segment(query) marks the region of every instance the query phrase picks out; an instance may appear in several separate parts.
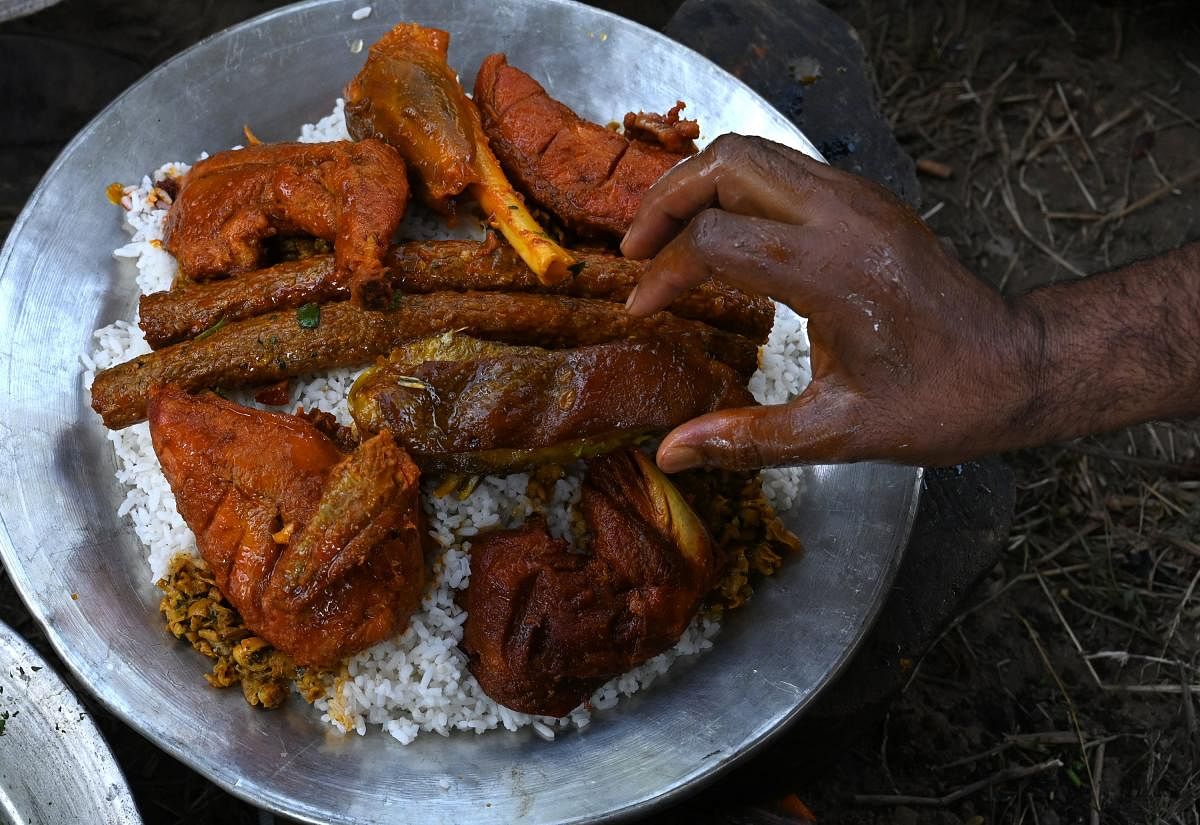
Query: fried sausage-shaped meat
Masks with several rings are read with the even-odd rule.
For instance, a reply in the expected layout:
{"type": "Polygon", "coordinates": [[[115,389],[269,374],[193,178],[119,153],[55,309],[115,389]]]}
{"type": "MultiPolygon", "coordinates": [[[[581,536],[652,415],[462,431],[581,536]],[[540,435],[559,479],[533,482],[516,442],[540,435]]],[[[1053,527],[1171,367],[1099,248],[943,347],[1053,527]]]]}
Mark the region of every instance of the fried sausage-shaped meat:
{"type": "Polygon", "coordinates": [[[298,311],[282,311],[219,326],[207,335],[142,355],[98,373],[91,388],[92,406],[109,428],[119,429],[145,419],[147,398],[152,387],[173,384],[189,391],[263,385],[329,368],[365,365],[409,340],[452,330],[487,339],[557,348],[584,346],[620,339],[662,337],[700,350],[731,367],[745,380],[757,367],[757,345],[749,339],[662,312],[645,318],[630,316],[621,305],[606,301],[524,293],[439,292],[405,297],[393,309],[372,312],[349,301],[322,305],[302,326],[298,311]]]}
{"type": "Polygon", "coordinates": [[[713,410],[754,404],[753,398],[735,372],[695,349],[661,340],[613,342],[575,349],[554,350],[506,345],[449,333],[404,344],[357,379],[349,395],[350,410],[360,433],[389,431],[423,469],[483,474],[505,474],[604,454],[713,410]]]}
{"type": "Polygon", "coordinates": [[[403,630],[421,598],[425,579],[418,469],[387,433],[379,434],[348,455],[306,419],[242,407],[213,395],[192,396],[176,388],[158,388],[150,398],[149,415],[152,442],[177,503],[219,588],[252,630],[302,665],[324,667],[403,630]]]}
{"type": "Polygon", "coordinates": [[[378,305],[390,298],[390,288],[381,263],[407,206],[408,188],[404,162],[393,148],[378,140],[358,142],[262,144],[220,153],[201,161],[189,170],[167,215],[164,230],[164,246],[178,259],[183,276],[194,281],[255,270],[261,263],[264,240],[277,234],[307,234],[335,242],[335,279],[363,305],[378,305]]]}
{"type": "Polygon", "coordinates": [[[435,210],[452,217],[456,208],[453,198],[468,190],[492,222],[544,283],[553,283],[566,278],[575,259],[545,233],[508,182],[483,133],[478,112],[447,63],[449,33],[411,23],[401,23],[371,46],[365,66],[346,88],[346,116],[349,132],[358,139],[379,138],[396,147],[417,173],[421,197],[435,210]]]}
{"type": "MultiPolygon", "coordinates": [[[[410,242],[392,248],[383,261],[394,289],[404,293],[483,290],[541,292],[624,302],[644,270],[644,263],[605,253],[578,253],[579,265],[574,276],[553,286],[543,285],[508,245],[456,240],[410,242]]],[[[156,349],[200,334],[220,322],[226,323],[281,309],[348,298],[349,291],[337,280],[332,256],[322,255],[291,261],[226,280],[186,285],[140,297],[139,322],[149,344],[156,349]]],[[[679,317],[703,321],[713,326],[745,336],[760,344],[766,341],[774,321],[774,304],[767,298],[746,293],[716,281],[708,281],[676,298],[668,310],[679,317]]]]}
{"type": "Polygon", "coordinates": [[[640,664],[674,645],[692,620],[719,572],[713,545],[702,524],[671,483],[640,451],[624,450],[593,461],[583,484],[580,506],[592,538],[589,555],[571,552],[565,541],[550,537],[541,518],[532,519],[521,529],[485,534],[472,543],[464,643],[471,669],[485,692],[496,701],[521,712],[563,717],[607,680],[640,664]]]}
{"type": "Polygon", "coordinates": [[[508,63],[504,54],[492,54],[484,60],[475,79],[474,100],[479,109],[485,131],[504,168],[521,189],[579,233],[586,235],[622,237],[627,230],[646,190],[678,161],[695,151],[693,147],[674,152],[654,142],[628,138],[582,118],[565,105],[551,98],[533,78],[508,63]]]}

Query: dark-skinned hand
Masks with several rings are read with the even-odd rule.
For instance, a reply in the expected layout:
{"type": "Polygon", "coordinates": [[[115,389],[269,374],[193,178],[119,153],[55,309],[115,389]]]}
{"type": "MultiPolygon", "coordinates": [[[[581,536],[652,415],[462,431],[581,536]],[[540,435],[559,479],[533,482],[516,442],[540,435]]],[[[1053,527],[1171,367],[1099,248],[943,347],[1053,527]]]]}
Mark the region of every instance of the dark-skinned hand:
{"type": "Polygon", "coordinates": [[[674,168],[647,193],[621,248],[629,258],[653,258],[627,306],[631,314],[646,315],[665,307],[681,292],[711,278],[775,298],[809,319],[813,380],[806,390],[788,404],[720,411],[689,421],[669,433],[658,450],[657,463],[668,472],[706,465],[745,469],[784,464],[882,459],[918,464],[950,463],[1005,447],[1015,414],[1029,397],[1019,343],[1024,325],[1017,311],[955,260],[914,212],[881,187],[763,139],[724,134],[700,153],[674,168]]]}

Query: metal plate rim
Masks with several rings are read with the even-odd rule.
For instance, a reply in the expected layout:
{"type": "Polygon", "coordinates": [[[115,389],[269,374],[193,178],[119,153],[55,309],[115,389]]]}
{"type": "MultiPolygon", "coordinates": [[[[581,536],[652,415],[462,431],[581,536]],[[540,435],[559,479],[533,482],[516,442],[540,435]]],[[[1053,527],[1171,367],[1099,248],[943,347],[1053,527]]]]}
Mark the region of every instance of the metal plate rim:
{"type": "MultiPolygon", "coordinates": [[[[8,736],[20,736],[33,717],[48,726],[36,734],[41,744],[32,760],[13,760],[9,765],[21,761],[25,771],[36,771],[47,751],[61,769],[56,776],[26,777],[42,781],[29,787],[37,789],[39,801],[59,802],[59,812],[44,812],[62,817],[73,813],[89,813],[94,815],[91,821],[124,825],[140,825],[141,820],[123,772],[109,746],[72,689],[38,651],[7,624],[0,622],[0,666],[34,667],[34,675],[27,677],[25,695],[15,689],[1,697],[6,704],[15,699],[19,706],[23,694],[26,703],[16,709],[30,711],[19,719],[8,715],[8,736]],[[39,696],[53,696],[59,705],[52,713],[47,706],[33,705],[27,693],[34,678],[44,683],[34,688],[39,696]],[[88,779],[93,774],[108,786],[105,794],[80,782],[73,787],[59,784],[65,778],[88,779]],[[52,714],[61,717],[55,724],[70,726],[48,729],[52,714]],[[79,803],[85,800],[93,810],[79,811],[79,803]],[[76,747],[68,747],[65,737],[72,737],[76,747]]],[[[45,822],[37,811],[12,809],[7,812],[18,816],[17,822],[45,822]]],[[[5,806],[15,804],[11,794],[0,783],[0,814],[6,814],[5,806]]],[[[7,682],[12,688],[17,678],[8,670],[0,674],[0,686],[7,682]]]]}
{"type": "MultiPolygon", "coordinates": [[[[152,739],[156,745],[200,772],[232,794],[253,804],[264,805],[279,813],[313,823],[323,821],[278,799],[254,794],[253,789],[228,780],[179,743],[159,741],[151,725],[137,715],[120,697],[94,692],[85,672],[69,655],[68,645],[34,596],[34,590],[19,562],[7,523],[0,522],[0,559],[11,574],[21,599],[44,630],[48,640],[68,668],[102,704],[138,732],[152,739]]],[[[161,64],[114,99],[73,138],[50,166],[13,226],[0,254],[0,278],[8,276],[10,262],[22,230],[32,217],[51,180],[79,144],[86,142],[97,126],[116,107],[145,84],[153,82],[155,74],[183,60],[218,39],[263,25],[275,18],[325,6],[345,5],[344,0],[307,0],[301,3],[274,9],[209,36],[161,64]]],[[[601,815],[607,821],[624,820],[653,811],[711,782],[770,743],[784,732],[843,668],[878,615],[883,600],[877,597],[856,638],[843,652],[840,660],[799,704],[747,748],[726,757],[713,766],[701,766],[655,797],[635,801],[601,815]]],[[[885,590],[892,580],[911,531],[920,495],[921,470],[914,467],[904,523],[896,533],[898,547],[891,553],[889,566],[876,589],[885,590]]],[[[742,92],[767,106],[760,96],[739,80],[694,51],[653,30],[613,14],[570,0],[541,0],[547,3],[586,9],[588,13],[632,25],[701,59],[741,88],[742,92]]],[[[804,138],[813,154],[820,156],[814,146],[804,138]]],[[[569,821],[592,820],[588,817],[569,821]]]]}

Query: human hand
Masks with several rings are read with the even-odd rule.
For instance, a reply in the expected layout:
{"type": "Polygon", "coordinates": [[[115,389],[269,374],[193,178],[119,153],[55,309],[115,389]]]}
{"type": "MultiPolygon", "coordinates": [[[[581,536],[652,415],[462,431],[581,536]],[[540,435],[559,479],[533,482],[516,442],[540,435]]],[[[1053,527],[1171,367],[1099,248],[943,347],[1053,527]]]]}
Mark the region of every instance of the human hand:
{"type": "Polygon", "coordinates": [[[813,379],[807,390],[788,404],[718,411],[687,422],[670,432],[659,447],[657,462],[668,473],[703,465],[745,469],[793,463],[824,463],[879,459],[935,466],[1005,449],[1028,396],[1021,320],[1002,298],[961,266],[914,213],[883,188],[770,141],[730,134],[720,136],[704,151],[674,168],[647,193],[621,248],[628,258],[653,258],[626,307],[640,316],[665,308],[679,293],[712,277],[775,298],[809,319],[813,379]]]}

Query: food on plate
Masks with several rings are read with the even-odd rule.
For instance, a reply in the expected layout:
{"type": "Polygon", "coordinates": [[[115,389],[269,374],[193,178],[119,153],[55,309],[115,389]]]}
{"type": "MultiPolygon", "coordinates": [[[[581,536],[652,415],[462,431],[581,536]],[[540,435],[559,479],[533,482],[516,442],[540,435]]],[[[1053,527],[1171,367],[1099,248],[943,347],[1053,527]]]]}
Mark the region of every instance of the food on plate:
{"type": "MultiPolygon", "coordinates": [[[[550,97],[539,83],[523,71],[508,64],[505,54],[494,54],[484,59],[475,80],[474,100],[479,109],[485,131],[498,158],[519,187],[574,230],[584,235],[622,237],[627,230],[646,190],[676,163],[696,150],[694,145],[678,150],[665,148],[656,141],[642,140],[645,130],[636,130],[632,138],[583,119],[565,105],[550,97]]],[[[670,124],[673,133],[692,132],[687,120],[670,124]]]]}
{"type": "Polygon", "coordinates": [[[755,403],[736,372],[694,348],[659,339],[612,342],[575,349],[553,350],[484,341],[450,332],[405,344],[358,377],[349,395],[349,409],[361,434],[389,431],[423,469],[482,474],[505,474],[595,456],[638,442],[702,414],[719,409],[755,403]]]}
{"type": "MultiPolygon", "coordinates": [[[[603,252],[579,252],[574,276],[554,285],[543,285],[507,244],[459,240],[405,242],[390,249],[383,261],[394,290],[404,293],[478,290],[516,292],[540,292],[624,302],[644,270],[644,263],[603,252]]],[[[150,346],[157,349],[200,334],[216,325],[275,311],[348,298],[348,289],[336,278],[333,257],[319,254],[298,260],[288,261],[230,279],[183,285],[141,296],[138,321],[150,346]]],[[[773,301],[711,280],[681,295],[668,309],[678,317],[697,320],[765,344],[775,318],[773,301]]]]}
{"type": "Polygon", "coordinates": [[[218,387],[224,389],[267,384],[329,368],[364,365],[411,339],[457,329],[479,337],[556,348],[584,346],[625,338],[661,337],[694,347],[731,366],[745,380],[757,366],[757,345],[749,339],[662,312],[646,318],[632,317],[618,304],[606,301],[524,293],[439,292],[404,297],[393,310],[371,311],[349,302],[312,305],[217,326],[209,334],[140,356],[97,373],[91,388],[92,406],[111,430],[128,426],[146,418],[146,401],[153,387],[173,385],[189,391],[218,387]]]}
{"type": "Polygon", "coordinates": [[[489,695],[506,706],[528,713],[561,716],[573,709],[609,678],[632,668],[674,645],[692,620],[718,574],[718,558],[706,529],[669,480],[638,450],[625,450],[591,461],[579,505],[592,540],[587,554],[572,553],[567,542],[550,536],[542,519],[532,519],[519,529],[489,533],[472,544],[464,643],[473,673],[489,695]]]}
{"type": "Polygon", "coordinates": [[[366,140],[355,143],[346,141],[316,144],[261,144],[219,153],[196,163],[184,177],[166,218],[164,241],[167,250],[178,260],[183,277],[194,281],[248,272],[261,266],[265,239],[278,235],[306,234],[334,242],[335,268],[333,276],[358,302],[370,306],[386,304],[391,291],[381,261],[406,210],[408,190],[404,161],[394,149],[382,141],[366,140]]]}
{"type": "Polygon", "coordinates": [[[783,471],[750,472],[704,469],[687,471],[670,476],[671,480],[706,526],[722,557],[722,575],[706,599],[705,610],[711,615],[720,615],[745,604],[753,593],[752,576],[773,576],[788,558],[797,558],[804,552],[801,543],[784,524],[764,488],[764,477],[783,471]]]}
{"type": "Polygon", "coordinates": [[[152,391],[148,411],[152,442],[179,509],[219,587],[240,614],[248,628],[301,665],[325,667],[403,630],[423,595],[425,579],[418,469],[387,433],[376,435],[347,454],[312,422],[301,417],[246,408],[212,395],[193,396],[171,386],[152,391]]]}
{"type": "Polygon", "coordinates": [[[326,672],[315,668],[297,667],[294,661],[248,628],[243,618],[230,604],[216,583],[212,571],[200,560],[180,554],[173,560],[168,573],[156,583],[164,593],[159,605],[170,633],[214,661],[212,671],[204,676],[212,686],[222,688],[240,685],[246,700],[252,706],[267,708],[279,707],[289,696],[294,682],[306,699],[313,702],[323,694],[326,672]]]}
{"type": "MultiPolygon", "coordinates": [[[[240,686],[252,705],[275,707],[296,688],[337,729],[362,733],[376,724],[405,744],[422,732],[532,728],[547,739],[649,682],[676,658],[708,647],[720,613],[746,602],[754,574],[771,575],[797,545],[774,510],[789,507],[801,482],[790,470],[748,474],[693,470],[667,482],[642,454],[625,446],[713,408],[785,401],[805,379],[803,322],[787,309],[712,281],[690,291],[654,317],[633,319],[621,307],[645,268],[615,255],[603,230],[593,249],[564,251],[537,228],[491,152],[478,113],[446,63],[446,33],[403,24],[381,40],[348,90],[354,146],[340,107],[300,138],[343,142],[306,148],[256,145],[233,156],[271,158],[263,164],[204,161],[181,194],[186,166],[169,164],[120,194],[134,240],[115,254],[137,258],[141,328],[126,319],[99,331],[84,380],[114,443],[132,526],[143,541],[169,631],[214,660],[209,683],[240,686]],[[326,178],[341,167],[333,159],[315,171],[295,158],[348,157],[381,139],[395,144],[397,187],[407,179],[440,216],[417,204],[399,230],[317,237],[294,216],[273,211],[278,180],[304,179],[279,209],[331,211],[344,195],[363,226],[394,219],[354,196],[378,183],[326,178]],[[243,267],[188,278],[161,242],[169,206],[195,207],[208,196],[215,223],[187,227],[206,254],[247,261],[243,267]],[[469,240],[412,240],[449,232],[442,222],[472,197],[500,230],[469,240]],[[539,621],[552,648],[508,621],[539,621]],[[287,404],[311,411],[285,416],[250,407],[287,404]],[[506,590],[540,594],[537,602],[503,602],[506,590]],[[233,194],[224,205],[212,194],[224,186],[233,194]],[[417,463],[434,471],[419,486],[417,463]]],[[[525,78],[542,99],[514,106],[518,131],[566,122],[564,141],[578,140],[578,165],[589,175],[612,136],[621,144],[581,207],[635,207],[647,159],[690,153],[698,126],[680,117],[681,103],[664,115],[630,113],[624,137],[581,122],[525,78]]],[[[537,172],[554,153],[540,148],[520,163],[537,172]]],[[[507,73],[493,90],[509,95],[524,75],[507,73]]]]}
{"type": "Polygon", "coordinates": [[[413,168],[419,181],[418,190],[430,208],[451,217],[456,209],[453,199],[467,191],[531,269],[546,284],[566,279],[575,258],[550,238],[525,207],[523,199],[512,189],[484,136],[477,109],[466,96],[453,70],[447,65],[448,32],[404,22],[396,26],[371,47],[363,69],[346,87],[346,119],[350,133],[357,139],[378,138],[394,145],[413,168]]]}
{"type": "Polygon", "coordinates": [[[694,154],[697,150],[694,142],[700,135],[698,122],[680,118],[680,113],[686,106],[682,101],[678,101],[666,114],[641,112],[625,114],[623,122],[625,136],[633,140],[638,140],[650,143],[656,143],[669,152],[680,154],[694,154]]]}

